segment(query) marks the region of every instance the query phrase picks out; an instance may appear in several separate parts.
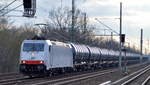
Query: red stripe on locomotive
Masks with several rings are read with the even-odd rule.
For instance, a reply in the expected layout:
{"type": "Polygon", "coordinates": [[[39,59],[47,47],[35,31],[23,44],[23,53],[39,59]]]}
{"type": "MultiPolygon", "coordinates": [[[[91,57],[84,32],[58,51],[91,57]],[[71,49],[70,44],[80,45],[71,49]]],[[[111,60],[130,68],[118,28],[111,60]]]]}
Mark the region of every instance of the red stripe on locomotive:
{"type": "Polygon", "coordinates": [[[44,64],[44,61],[36,60],[37,61],[33,60],[35,61],[31,60],[25,60],[21,61],[21,64],[44,64]]]}

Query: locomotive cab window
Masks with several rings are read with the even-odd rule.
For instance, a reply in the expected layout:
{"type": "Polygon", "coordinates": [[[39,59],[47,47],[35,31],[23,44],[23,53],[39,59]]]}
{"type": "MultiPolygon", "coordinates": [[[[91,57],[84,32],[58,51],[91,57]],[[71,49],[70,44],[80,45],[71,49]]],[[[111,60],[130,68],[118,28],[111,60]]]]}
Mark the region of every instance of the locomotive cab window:
{"type": "Polygon", "coordinates": [[[23,47],[23,51],[27,52],[34,51],[38,51],[36,52],[43,51],[44,51],[44,44],[42,43],[24,43],[23,47]]]}

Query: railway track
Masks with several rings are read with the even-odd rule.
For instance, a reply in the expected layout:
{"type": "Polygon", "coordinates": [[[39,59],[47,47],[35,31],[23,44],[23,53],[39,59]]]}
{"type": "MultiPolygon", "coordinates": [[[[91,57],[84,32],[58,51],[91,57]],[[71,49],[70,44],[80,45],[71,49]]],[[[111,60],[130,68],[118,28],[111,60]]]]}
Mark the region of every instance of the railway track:
{"type": "MultiPolygon", "coordinates": [[[[54,80],[50,80],[37,83],[31,84],[34,85],[48,85],[46,84],[50,85],[48,84],[53,85],[64,85],[68,84],[69,85],[71,83],[80,81],[92,78],[99,76],[108,75],[106,74],[112,73],[118,71],[118,69],[112,69],[105,71],[101,71],[97,72],[89,73],[81,75],[73,76],[59,79],[54,80]]],[[[129,68],[135,67],[138,65],[132,65],[134,66],[130,66],[129,68]]]]}
{"type": "Polygon", "coordinates": [[[54,84],[59,85],[60,85],[69,83],[78,81],[90,78],[98,76],[101,76],[105,74],[110,73],[117,71],[116,69],[113,70],[101,71],[90,73],[79,75],[77,75],[69,77],[58,79],[54,80],[46,81],[41,82],[32,84],[33,85],[40,85],[51,84],[54,85],[52,84],[56,85],[54,84]]]}
{"type": "Polygon", "coordinates": [[[18,73],[14,72],[10,73],[8,73],[0,74],[0,85],[9,85],[14,82],[17,81],[29,79],[28,78],[27,76],[24,76],[18,73]]]}
{"type": "Polygon", "coordinates": [[[18,73],[4,73],[6,74],[1,74],[0,76],[0,80],[8,79],[17,78],[23,77],[24,76],[18,73]]]}
{"type": "Polygon", "coordinates": [[[112,85],[146,85],[147,81],[149,80],[150,70],[150,65],[146,67],[131,74],[122,78],[123,79],[119,79],[118,81],[112,83],[112,85]]]}
{"type": "MultiPolygon", "coordinates": [[[[72,74],[68,73],[68,76],[63,75],[61,76],[52,77],[38,78],[31,78],[33,79],[26,77],[22,77],[18,78],[8,79],[0,80],[0,85],[42,85],[51,84],[49,85],[54,84],[60,85],[65,84],[63,85],[70,83],[83,80],[92,78],[98,76],[102,76],[109,73],[116,72],[117,70],[115,67],[114,69],[104,70],[99,71],[90,73],[87,72],[75,73],[72,74]]],[[[130,68],[140,66],[138,65],[132,65],[134,66],[130,66],[130,68]]]]}
{"type": "MultiPolygon", "coordinates": [[[[91,75],[95,73],[99,73],[100,72],[101,73],[105,71],[106,72],[108,72],[108,70],[101,70],[97,72],[88,73],[88,72],[81,72],[85,74],[80,75],[80,71],[79,73],[71,73],[72,74],[69,73],[67,74],[70,74],[69,77],[70,75],[73,76],[74,77],[70,77],[64,78],[65,74],[61,79],[58,77],[62,77],[61,76],[51,77],[53,78],[48,77],[44,78],[32,78],[32,79],[27,77],[23,77],[15,78],[16,77],[5,79],[4,77],[1,81],[0,79],[0,85],[17,85],[15,84],[19,85],[23,85],[24,84],[29,85],[27,84],[25,83],[30,83],[31,84],[37,82],[40,82],[38,81],[42,82],[45,81],[43,82],[48,81],[49,81],[50,78],[52,81],[46,83],[54,83],[60,81],[69,80],[71,78],[75,78],[88,75],[91,75]],[[72,75],[77,75],[75,76],[72,75]]],[[[8,74],[7,76],[12,76],[12,74],[8,74]]],[[[109,69],[109,71],[111,70],[113,69],[109,69]]],[[[92,71],[88,71],[90,72],[92,71]]],[[[39,84],[41,83],[37,83],[39,84]]]]}
{"type": "Polygon", "coordinates": [[[81,75],[77,75],[65,77],[59,78],[59,76],[55,78],[46,77],[44,78],[35,78],[31,79],[27,78],[14,79],[10,80],[6,80],[2,82],[0,82],[0,85],[41,85],[45,84],[43,85],[48,84],[55,84],[58,83],[56,84],[60,83],[58,84],[64,83],[68,83],[65,81],[73,80],[74,79],[78,79],[79,81],[79,78],[87,79],[86,78],[86,77],[90,78],[88,77],[92,77],[96,76],[95,74],[97,74],[97,76],[100,75],[103,75],[107,73],[114,72],[115,72],[115,68],[114,70],[109,69],[111,70],[99,71],[91,73],[86,73],[81,75]],[[89,76],[92,75],[94,76],[89,76]],[[83,78],[84,76],[85,78],[83,78]]]}
{"type": "Polygon", "coordinates": [[[31,78],[27,76],[22,77],[9,79],[0,80],[0,85],[22,85],[26,82],[30,82],[37,81],[43,79],[42,77],[33,77],[31,78]]]}
{"type": "Polygon", "coordinates": [[[13,72],[9,73],[2,73],[1,72],[0,77],[2,76],[5,76],[10,75],[17,74],[19,73],[13,72]]]}
{"type": "Polygon", "coordinates": [[[0,85],[10,85],[15,83],[16,82],[17,82],[28,79],[29,78],[23,77],[25,78],[16,78],[3,80],[0,80],[0,85]]]}
{"type": "Polygon", "coordinates": [[[146,79],[141,85],[150,85],[150,74],[146,79]]]}
{"type": "Polygon", "coordinates": [[[18,75],[20,74],[18,73],[3,73],[5,74],[0,74],[0,78],[3,77],[1,78],[6,77],[13,75],[11,76],[18,75]]]}

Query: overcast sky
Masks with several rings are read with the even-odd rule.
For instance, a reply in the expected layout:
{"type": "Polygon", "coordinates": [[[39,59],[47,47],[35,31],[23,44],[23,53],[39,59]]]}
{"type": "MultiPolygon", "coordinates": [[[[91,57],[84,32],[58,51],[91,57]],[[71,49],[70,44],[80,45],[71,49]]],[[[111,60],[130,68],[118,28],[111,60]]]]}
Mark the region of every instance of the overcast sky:
{"type": "MultiPolygon", "coordinates": [[[[97,28],[97,30],[106,28],[95,20],[95,18],[99,18],[99,20],[106,24],[115,30],[119,32],[119,19],[115,19],[118,18],[119,18],[119,6],[121,1],[123,4],[123,34],[124,32],[129,40],[137,44],[139,44],[139,40],[138,40],[140,36],[140,28],[143,28],[144,30],[144,36],[145,44],[147,43],[148,37],[150,40],[150,1],[148,0],[75,0],[76,2],[76,8],[78,8],[87,13],[88,16],[91,24],[95,25],[97,28]],[[108,18],[110,19],[105,19],[108,18]]],[[[59,7],[62,5],[64,7],[66,6],[71,7],[71,0],[62,0],[62,2],[61,4],[61,0],[37,0],[37,12],[36,16],[39,18],[36,20],[31,19],[23,18],[24,19],[12,18],[15,19],[17,24],[22,23],[31,23],[35,24],[33,23],[44,22],[46,18],[47,20],[48,14],[48,13],[51,9],[59,7]]],[[[18,0],[20,1],[18,2],[11,6],[11,7],[15,7],[17,5],[22,3],[22,0],[18,0]]],[[[10,15],[15,14],[17,13],[11,12],[10,15]]],[[[22,15],[22,13],[18,13],[16,14],[18,15],[22,15]]],[[[102,31],[98,31],[101,35],[102,31]]],[[[12,1],[13,0],[8,0],[7,2],[8,4],[8,1],[12,1]]],[[[18,8],[21,9],[22,9],[22,7],[18,8]]],[[[4,1],[6,0],[1,0],[4,1]]]]}

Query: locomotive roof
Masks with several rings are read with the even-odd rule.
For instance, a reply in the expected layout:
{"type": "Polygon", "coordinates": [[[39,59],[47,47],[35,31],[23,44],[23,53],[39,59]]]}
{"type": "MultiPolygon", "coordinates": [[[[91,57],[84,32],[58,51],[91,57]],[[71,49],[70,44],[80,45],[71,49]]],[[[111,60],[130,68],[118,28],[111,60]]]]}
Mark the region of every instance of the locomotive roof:
{"type": "MultiPolygon", "coordinates": [[[[83,47],[88,47],[93,50],[99,49],[101,51],[102,54],[109,54],[109,55],[119,55],[119,51],[113,51],[113,50],[104,49],[104,48],[91,47],[86,45],[74,44],[74,43],[63,43],[63,42],[59,42],[59,41],[50,41],[50,40],[24,40],[24,43],[33,43],[33,42],[36,42],[36,43],[44,43],[47,42],[48,43],[48,45],[57,45],[57,46],[62,46],[62,47],[70,47],[71,48],[70,44],[72,44],[75,48],[76,49],[76,47],[79,48],[81,47],[83,48],[83,47]]],[[[132,56],[132,55],[140,55],[135,53],[130,53],[130,52],[127,52],[127,55],[131,55],[132,56]]],[[[79,50],[83,50],[83,49],[79,49],[79,50]]],[[[85,50],[85,49],[84,49],[85,50]]]]}
{"type": "Polygon", "coordinates": [[[57,41],[49,41],[53,44],[51,45],[54,45],[66,47],[70,47],[69,44],[57,41]]]}

